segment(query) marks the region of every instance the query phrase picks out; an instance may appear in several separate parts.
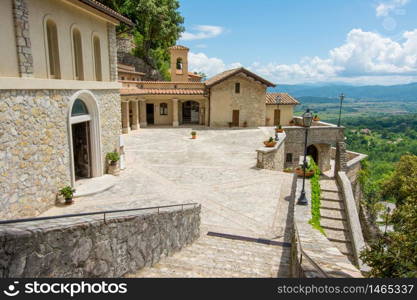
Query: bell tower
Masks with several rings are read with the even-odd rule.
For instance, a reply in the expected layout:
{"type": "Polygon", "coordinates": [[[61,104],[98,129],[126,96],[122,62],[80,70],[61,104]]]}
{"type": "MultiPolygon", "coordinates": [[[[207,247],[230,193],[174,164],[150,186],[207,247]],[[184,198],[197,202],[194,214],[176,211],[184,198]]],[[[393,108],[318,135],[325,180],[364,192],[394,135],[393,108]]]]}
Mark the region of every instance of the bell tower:
{"type": "Polygon", "coordinates": [[[169,48],[170,53],[171,69],[171,82],[189,82],[188,69],[188,56],[189,48],[180,45],[176,45],[169,48]]]}

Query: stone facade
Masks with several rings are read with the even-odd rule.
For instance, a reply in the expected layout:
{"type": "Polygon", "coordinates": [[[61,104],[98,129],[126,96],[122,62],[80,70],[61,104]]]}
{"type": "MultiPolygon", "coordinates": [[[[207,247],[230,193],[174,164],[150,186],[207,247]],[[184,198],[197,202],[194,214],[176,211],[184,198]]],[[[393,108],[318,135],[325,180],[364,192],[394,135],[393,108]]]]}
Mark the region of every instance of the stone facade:
{"type": "Polygon", "coordinates": [[[158,213],[143,213],[139,215],[107,216],[106,220],[100,219],[62,219],[2,226],[0,228],[0,278],[45,277],[63,278],[76,277],[80,278],[91,277],[120,277],[128,273],[135,272],[146,266],[150,266],[158,262],[161,257],[171,255],[186,245],[190,244],[199,237],[200,217],[200,205],[193,208],[174,210],[158,213]]]}
{"type": "MultiPolygon", "coordinates": [[[[68,128],[69,103],[70,98],[77,90],[0,90],[0,97],[0,157],[0,205],[1,209],[0,218],[13,218],[38,215],[55,203],[58,190],[62,187],[71,183],[70,158],[68,128]]],[[[104,168],[106,153],[114,150],[118,146],[120,131],[120,96],[118,90],[94,90],[93,93],[98,103],[100,119],[102,162],[104,168]]]]}
{"type": "Polygon", "coordinates": [[[115,27],[113,24],[107,23],[108,42],[109,50],[108,49],[109,55],[109,63],[110,81],[116,81],[118,80],[117,69],[117,48],[116,31],[115,27]]]}
{"type": "Polygon", "coordinates": [[[15,28],[16,42],[16,48],[18,60],[18,65],[20,76],[25,77],[33,77],[33,58],[32,53],[30,36],[29,29],[29,13],[27,5],[26,0],[13,0],[13,16],[15,28]]]}
{"type": "Polygon", "coordinates": [[[286,137],[284,132],[279,135],[279,140],[274,148],[263,147],[257,150],[257,168],[272,170],[279,171],[283,171],[284,167],[284,160],[285,140],[286,137]]]}
{"type": "Polygon", "coordinates": [[[248,127],[256,127],[265,125],[266,113],[266,107],[265,103],[266,95],[266,86],[255,81],[242,73],[240,73],[210,88],[210,125],[213,127],[227,127],[229,122],[232,122],[233,110],[239,110],[239,124],[242,128],[244,122],[246,122],[248,127]],[[235,84],[240,82],[240,93],[235,93],[235,84]]]}

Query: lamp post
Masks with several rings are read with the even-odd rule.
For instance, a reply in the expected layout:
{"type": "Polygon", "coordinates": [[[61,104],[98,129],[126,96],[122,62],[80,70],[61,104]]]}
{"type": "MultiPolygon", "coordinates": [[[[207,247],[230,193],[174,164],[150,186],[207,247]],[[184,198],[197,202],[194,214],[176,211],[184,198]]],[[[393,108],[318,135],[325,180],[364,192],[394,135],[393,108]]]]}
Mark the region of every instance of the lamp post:
{"type": "Polygon", "coordinates": [[[308,108],[305,113],[302,116],[303,120],[303,124],[305,128],[305,138],[304,151],[303,172],[303,181],[302,190],[299,198],[297,202],[298,205],[307,205],[308,203],[305,193],[305,178],[307,162],[307,146],[308,134],[308,130],[311,125],[313,119],[313,115],[308,108]]]}
{"type": "Polygon", "coordinates": [[[339,114],[338,127],[340,127],[341,123],[341,119],[342,107],[343,101],[345,97],[345,96],[343,93],[339,96],[340,100],[340,109],[339,114]]]}

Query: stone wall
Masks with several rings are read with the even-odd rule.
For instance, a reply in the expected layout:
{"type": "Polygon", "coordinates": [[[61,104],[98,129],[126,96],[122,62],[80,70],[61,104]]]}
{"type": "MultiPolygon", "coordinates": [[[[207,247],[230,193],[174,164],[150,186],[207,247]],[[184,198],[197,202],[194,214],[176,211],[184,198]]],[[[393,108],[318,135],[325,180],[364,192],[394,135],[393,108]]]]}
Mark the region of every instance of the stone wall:
{"type": "Polygon", "coordinates": [[[15,28],[16,40],[16,49],[17,53],[18,61],[19,72],[22,77],[33,77],[33,60],[31,44],[29,29],[29,13],[27,5],[26,0],[13,0],[13,16],[15,28]]]}
{"type": "Polygon", "coordinates": [[[58,219],[39,222],[24,223],[0,226],[0,278],[45,277],[81,278],[92,277],[120,277],[128,273],[135,272],[146,266],[150,266],[158,262],[161,257],[170,255],[191,243],[199,237],[200,216],[200,205],[192,208],[182,210],[174,209],[159,213],[142,213],[111,217],[107,215],[106,220],[95,218],[58,219]]]}
{"type": "Polygon", "coordinates": [[[118,79],[117,66],[117,49],[116,30],[115,25],[108,23],[107,24],[108,43],[109,49],[108,48],[109,58],[109,65],[110,81],[117,81],[118,79]]]}
{"type": "Polygon", "coordinates": [[[157,69],[146,62],[144,60],[129,53],[119,52],[117,52],[117,61],[122,64],[134,66],[136,71],[145,73],[145,76],[141,79],[144,81],[163,81],[164,79],[163,77],[157,69]]]}
{"type": "Polygon", "coordinates": [[[257,150],[257,168],[264,169],[279,171],[283,171],[284,167],[284,162],[285,158],[284,157],[285,141],[286,137],[285,133],[278,134],[279,140],[275,146],[270,148],[266,147],[263,147],[257,150]]]}
{"type": "MultiPolygon", "coordinates": [[[[294,227],[291,252],[291,269],[293,277],[320,278],[326,277],[333,278],[359,278],[363,277],[360,271],[349,261],[347,257],[343,254],[319,231],[313,228],[309,223],[311,216],[311,197],[310,182],[306,180],[306,196],[308,200],[308,205],[295,205],[294,214],[294,227]]],[[[293,181],[293,186],[292,201],[296,201],[301,193],[302,179],[298,179],[294,174],[293,181]]]]}
{"type": "MultiPolygon", "coordinates": [[[[58,189],[70,183],[70,158],[68,128],[68,108],[70,97],[77,91],[73,90],[0,90],[0,154],[0,218],[13,218],[37,215],[47,209],[55,203],[58,189]]],[[[120,96],[118,90],[94,90],[93,93],[98,102],[100,115],[102,152],[101,156],[104,171],[105,153],[112,151],[118,146],[120,131],[120,96]]]]}
{"type": "Polygon", "coordinates": [[[265,126],[266,110],[265,100],[266,96],[266,87],[262,84],[253,80],[245,75],[241,73],[230,78],[210,88],[210,126],[215,127],[228,127],[228,123],[232,122],[233,110],[239,110],[239,124],[241,128],[246,120],[248,127],[252,127],[265,126]],[[235,93],[235,83],[240,83],[240,93],[235,93]]]}

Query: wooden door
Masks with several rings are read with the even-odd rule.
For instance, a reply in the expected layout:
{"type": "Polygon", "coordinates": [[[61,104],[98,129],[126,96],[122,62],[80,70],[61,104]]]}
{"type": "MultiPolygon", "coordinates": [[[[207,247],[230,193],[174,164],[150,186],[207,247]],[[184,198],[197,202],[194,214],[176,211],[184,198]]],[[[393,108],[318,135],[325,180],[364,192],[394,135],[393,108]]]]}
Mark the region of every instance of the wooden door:
{"type": "Polygon", "coordinates": [[[233,126],[235,127],[239,127],[239,110],[233,110],[232,123],[233,126]]]}
{"type": "Polygon", "coordinates": [[[281,114],[280,109],[275,109],[274,112],[274,124],[275,126],[279,126],[281,122],[280,121],[281,114]]]}

